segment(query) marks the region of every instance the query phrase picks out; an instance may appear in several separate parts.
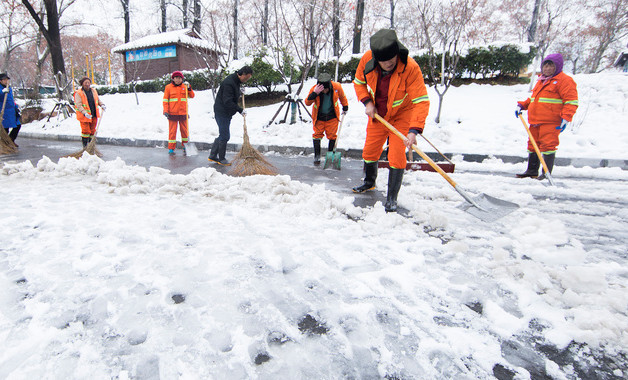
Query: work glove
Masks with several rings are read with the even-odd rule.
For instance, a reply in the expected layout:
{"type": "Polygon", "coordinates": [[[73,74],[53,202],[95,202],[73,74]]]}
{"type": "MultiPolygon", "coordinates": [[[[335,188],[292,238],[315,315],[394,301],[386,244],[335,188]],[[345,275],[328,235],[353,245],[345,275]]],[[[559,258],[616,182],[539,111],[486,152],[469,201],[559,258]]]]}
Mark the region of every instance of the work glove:
{"type": "Polygon", "coordinates": [[[243,117],[246,116],[247,113],[246,110],[242,110],[241,114],[243,117]]]}
{"type": "Polygon", "coordinates": [[[166,118],[169,119],[170,119],[170,117],[169,113],[165,112],[163,113],[166,118]]]}
{"type": "Polygon", "coordinates": [[[91,120],[92,118],[91,114],[90,114],[86,112],[83,113],[86,118],[91,120]]]}
{"type": "Polygon", "coordinates": [[[183,83],[188,89],[189,90],[191,90],[191,86],[189,82],[187,81],[183,83]]]}
{"type": "Polygon", "coordinates": [[[348,105],[347,106],[343,106],[342,113],[342,114],[346,114],[347,113],[349,108],[348,105]]]}
{"type": "Polygon", "coordinates": [[[567,127],[568,121],[567,121],[563,119],[560,125],[555,128],[560,131],[561,134],[565,129],[567,127]]]}
{"type": "Polygon", "coordinates": [[[106,110],[106,106],[103,104],[100,105],[100,106],[103,111],[105,111],[106,110]]]}
{"type": "Polygon", "coordinates": [[[519,117],[522,113],[522,108],[519,104],[515,112],[516,118],[520,118],[519,117]]]}
{"type": "Polygon", "coordinates": [[[9,93],[9,89],[10,88],[6,87],[1,91],[4,93],[9,93]]]}

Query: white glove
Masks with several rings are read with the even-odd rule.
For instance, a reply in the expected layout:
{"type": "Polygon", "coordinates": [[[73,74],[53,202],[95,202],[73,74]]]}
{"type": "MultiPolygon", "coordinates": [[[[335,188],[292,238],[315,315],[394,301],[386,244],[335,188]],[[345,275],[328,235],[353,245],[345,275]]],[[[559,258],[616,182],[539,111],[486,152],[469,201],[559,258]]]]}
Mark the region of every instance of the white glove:
{"type": "Polygon", "coordinates": [[[8,87],[6,87],[1,91],[4,93],[9,93],[9,91],[10,91],[8,87]]]}
{"type": "Polygon", "coordinates": [[[241,113],[241,114],[243,117],[246,116],[247,113],[246,110],[243,110],[241,113]]]}
{"type": "Polygon", "coordinates": [[[92,119],[92,116],[86,112],[83,113],[86,118],[88,119],[92,119]]]}
{"type": "Polygon", "coordinates": [[[100,106],[103,111],[107,110],[106,109],[106,108],[105,104],[101,104],[100,106]]]}
{"type": "Polygon", "coordinates": [[[190,87],[190,83],[187,81],[186,80],[183,84],[188,87],[190,87]]]}

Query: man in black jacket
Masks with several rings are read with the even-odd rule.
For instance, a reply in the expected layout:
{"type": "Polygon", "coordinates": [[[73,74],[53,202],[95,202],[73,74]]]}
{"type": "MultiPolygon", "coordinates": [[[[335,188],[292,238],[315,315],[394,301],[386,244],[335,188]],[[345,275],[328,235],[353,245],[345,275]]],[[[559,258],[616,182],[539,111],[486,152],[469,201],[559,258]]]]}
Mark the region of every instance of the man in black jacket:
{"type": "Polygon", "coordinates": [[[214,141],[208,160],[227,166],[232,164],[225,159],[227,144],[230,138],[230,124],[232,116],[237,112],[245,116],[245,111],[237,103],[241,93],[240,86],[251,78],[253,72],[251,66],[244,66],[236,72],[226,77],[221,84],[218,91],[214,106],[215,117],[219,130],[219,135],[214,141]]]}

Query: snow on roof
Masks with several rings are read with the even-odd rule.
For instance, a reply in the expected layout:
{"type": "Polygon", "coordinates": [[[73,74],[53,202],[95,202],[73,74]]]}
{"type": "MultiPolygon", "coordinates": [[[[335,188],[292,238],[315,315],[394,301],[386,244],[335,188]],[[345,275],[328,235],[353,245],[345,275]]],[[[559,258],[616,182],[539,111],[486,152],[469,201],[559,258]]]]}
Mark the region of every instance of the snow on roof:
{"type": "Polygon", "coordinates": [[[131,50],[135,50],[150,47],[171,44],[179,44],[191,47],[200,48],[211,50],[215,50],[207,41],[200,38],[198,36],[192,29],[182,29],[179,30],[167,32],[146,36],[122,45],[117,46],[112,49],[112,53],[120,53],[131,50]]]}

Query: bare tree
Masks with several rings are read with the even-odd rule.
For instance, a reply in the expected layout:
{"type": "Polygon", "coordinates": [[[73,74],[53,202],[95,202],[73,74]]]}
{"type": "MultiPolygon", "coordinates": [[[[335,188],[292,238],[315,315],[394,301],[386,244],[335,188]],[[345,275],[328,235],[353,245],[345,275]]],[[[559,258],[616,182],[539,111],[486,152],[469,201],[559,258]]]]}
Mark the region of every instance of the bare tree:
{"type": "Polygon", "coordinates": [[[18,0],[1,0],[5,7],[0,12],[0,25],[3,25],[0,29],[0,39],[4,48],[4,60],[0,67],[0,71],[7,72],[11,61],[11,53],[15,50],[33,41],[33,36],[23,32],[28,23],[26,23],[28,16],[18,0]]]}
{"type": "Polygon", "coordinates": [[[609,47],[614,43],[628,36],[628,0],[597,0],[592,4],[596,22],[596,25],[590,28],[590,32],[594,36],[596,45],[594,48],[589,69],[590,73],[598,72],[602,60],[609,47]]]}
{"type": "Polygon", "coordinates": [[[457,66],[460,58],[461,42],[465,28],[475,11],[481,4],[483,0],[459,0],[451,1],[447,6],[441,3],[437,4],[432,0],[419,0],[417,4],[418,13],[429,52],[429,60],[427,69],[429,77],[439,98],[438,109],[434,122],[439,123],[444,97],[454,80],[457,66]],[[439,62],[437,62],[437,55],[440,51],[441,56],[440,69],[439,75],[439,62]],[[440,84],[438,79],[440,75],[440,84]]]}
{"type": "MultiPolygon", "coordinates": [[[[57,5],[57,0],[43,0],[46,13],[46,25],[39,14],[28,0],[22,0],[22,2],[29,12],[34,21],[36,22],[48,45],[50,52],[53,73],[58,79],[60,83],[59,93],[59,97],[68,99],[70,96],[69,92],[64,84],[67,83],[67,79],[63,54],[63,50],[61,42],[60,25],[59,19],[61,13],[57,5]]],[[[70,1],[62,5],[65,9],[74,3],[74,0],[70,1]]]]}

